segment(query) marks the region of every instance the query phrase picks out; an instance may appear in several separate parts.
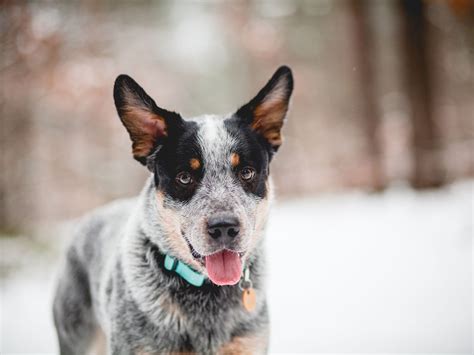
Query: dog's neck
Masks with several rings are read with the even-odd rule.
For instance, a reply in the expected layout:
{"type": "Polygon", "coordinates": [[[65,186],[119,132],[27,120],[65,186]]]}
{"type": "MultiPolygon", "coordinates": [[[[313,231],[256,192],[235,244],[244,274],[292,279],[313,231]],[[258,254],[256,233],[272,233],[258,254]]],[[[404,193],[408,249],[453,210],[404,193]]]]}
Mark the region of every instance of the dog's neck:
{"type": "Polygon", "coordinates": [[[144,243],[147,244],[143,247],[148,248],[147,253],[147,258],[150,258],[149,263],[152,268],[161,269],[161,271],[171,277],[175,276],[175,275],[180,277],[189,284],[196,287],[201,287],[206,280],[205,276],[199,273],[183,262],[167,254],[163,254],[159,249],[157,245],[153,243],[148,239],[144,239],[144,243]]]}

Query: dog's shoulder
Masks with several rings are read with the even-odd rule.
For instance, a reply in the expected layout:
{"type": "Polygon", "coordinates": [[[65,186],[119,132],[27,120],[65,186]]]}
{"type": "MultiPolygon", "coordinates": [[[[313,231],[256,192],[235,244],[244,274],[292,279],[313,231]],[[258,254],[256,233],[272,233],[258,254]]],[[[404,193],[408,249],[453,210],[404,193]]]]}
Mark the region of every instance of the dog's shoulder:
{"type": "Polygon", "coordinates": [[[113,244],[117,243],[123,233],[125,225],[132,214],[137,202],[137,198],[129,198],[116,200],[95,209],[86,214],[77,220],[74,224],[72,239],[68,248],[68,254],[73,255],[86,264],[92,262],[100,256],[106,248],[111,248],[113,244]]]}
{"type": "Polygon", "coordinates": [[[90,231],[98,230],[99,231],[107,224],[121,224],[129,217],[137,203],[138,197],[134,197],[132,198],[125,198],[112,201],[91,211],[82,217],[79,222],[79,226],[90,231]]]}

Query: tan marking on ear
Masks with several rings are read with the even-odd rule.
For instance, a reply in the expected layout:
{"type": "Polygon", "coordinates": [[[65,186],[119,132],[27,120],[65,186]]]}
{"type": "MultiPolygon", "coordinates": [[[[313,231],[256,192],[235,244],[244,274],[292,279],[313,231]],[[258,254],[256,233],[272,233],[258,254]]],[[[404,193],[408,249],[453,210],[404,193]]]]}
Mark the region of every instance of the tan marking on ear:
{"type": "Polygon", "coordinates": [[[153,148],[157,138],[160,137],[167,136],[167,128],[164,118],[152,111],[152,108],[146,105],[141,98],[137,97],[135,93],[124,87],[123,92],[124,104],[120,111],[121,111],[120,115],[123,123],[127,129],[132,140],[132,144],[133,154],[135,158],[142,158],[147,156],[153,148]]]}
{"type": "Polygon", "coordinates": [[[199,160],[195,158],[191,158],[193,159],[190,159],[190,165],[193,170],[196,170],[200,168],[201,164],[199,160]]]}
{"type": "Polygon", "coordinates": [[[224,345],[219,349],[217,353],[222,355],[233,354],[247,354],[251,355],[258,354],[264,354],[267,352],[268,344],[268,328],[265,328],[257,334],[254,334],[246,336],[241,336],[235,337],[228,343],[224,345]]]}
{"type": "Polygon", "coordinates": [[[164,118],[144,108],[127,104],[123,110],[123,122],[127,129],[131,137],[133,144],[132,143],[133,155],[136,157],[145,157],[150,153],[154,146],[156,139],[160,136],[167,136],[167,129],[164,118]]]}
{"type": "Polygon", "coordinates": [[[164,233],[163,237],[166,238],[167,246],[173,250],[173,254],[197,271],[205,274],[206,269],[192,257],[189,247],[185,240],[181,234],[181,225],[180,216],[174,211],[168,208],[164,208],[163,204],[164,200],[164,194],[158,190],[156,194],[158,202],[158,211],[160,220],[164,233]]]}
{"type": "Polygon", "coordinates": [[[238,166],[240,162],[240,157],[237,153],[233,152],[235,153],[231,153],[230,158],[231,166],[234,167],[238,166]]]}
{"type": "Polygon", "coordinates": [[[279,100],[273,99],[266,100],[256,107],[254,114],[254,119],[250,127],[265,137],[272,145],[277,146],[281,145],[282,141],[281,130],[288,107],[287,103],[281,99],[279,100]]]}

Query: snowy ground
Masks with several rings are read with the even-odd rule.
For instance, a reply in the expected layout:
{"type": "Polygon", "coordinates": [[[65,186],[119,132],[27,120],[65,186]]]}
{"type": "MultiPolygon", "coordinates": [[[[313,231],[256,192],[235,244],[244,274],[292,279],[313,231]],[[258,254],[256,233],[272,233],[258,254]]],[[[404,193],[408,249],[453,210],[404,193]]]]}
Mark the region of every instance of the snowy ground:
{"type": "MultiPolygon", "coordinates": [[[[472,326],[473,182],[462,182],[440,191],[417,193],[401,188],[392,189],[381,195],[371,195],[356,193],[282,202],[275,205],[267,236],[269,267],[269,299],[272,321],[271,352],[343,353],[347,352],[370,353],[472,353],[473,330],[472,326]]],[[[1,353],[50,353],[57,352],[50,313],[50,301],[57,253],[24,250],[12,241],[2,241],[2,258],[14,262],[16,257],[21,266],[13,271],[2,270],[1,297],[1,353]]]]}

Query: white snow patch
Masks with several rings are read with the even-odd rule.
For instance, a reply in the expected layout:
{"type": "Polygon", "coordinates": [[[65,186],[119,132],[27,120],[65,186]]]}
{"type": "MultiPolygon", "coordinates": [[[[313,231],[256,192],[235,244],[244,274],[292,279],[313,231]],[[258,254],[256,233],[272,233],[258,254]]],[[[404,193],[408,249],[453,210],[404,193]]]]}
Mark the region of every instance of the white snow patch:
{"type": "Polygon", "coordinates": [[[472,353],[472,184],[464,183],[439,191],[417,193],[403,189],[391,190],[382,195],[366,195],[359,193],[316,200],[296,201],[280,205],[271,216],[267,237],[270,280],[269,285],[269,303],[272,320],[271,352],[381,352],[472,353]]]}

